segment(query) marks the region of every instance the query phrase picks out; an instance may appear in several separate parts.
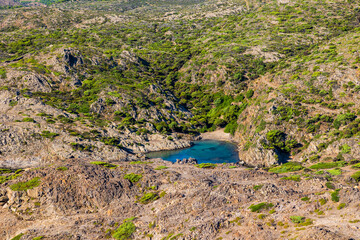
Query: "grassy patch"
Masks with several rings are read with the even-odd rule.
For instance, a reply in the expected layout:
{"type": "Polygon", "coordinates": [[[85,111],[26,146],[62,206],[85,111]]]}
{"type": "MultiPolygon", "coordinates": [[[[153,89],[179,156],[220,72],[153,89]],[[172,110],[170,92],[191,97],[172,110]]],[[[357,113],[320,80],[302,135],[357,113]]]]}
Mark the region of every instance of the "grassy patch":
{"type": "Polygon", "coordinates": [[[160,198],[160,195],[159,197],[158,193],[151,192],[149,193],[144,193],[144,194],[139,200],[139,202],[143,204],[147,204],[156,200],[160,198]]]}
{"type": "Polygon", "coordinates": [[[63,171],[65,171],[69,169],[66,167],[59,167],[57,168],[56,169],[56,170],[63,171]]]}
{"type": "Polygon", "coordinates": [[[326,182],[325,184],[327,188],[331,189],[335,189],[335,185],[334,184],[330,182],[326,182]]]}
{"type": "Polygon", "coordinates": [[[12,240],[20,240],[21,238],[24,234],[25,233],[22,233],[18,235],[11,239],[12,240]]]}
{"type": "Polygon", "coordinates": [[[339,202],[340,196],[339,198],[339,193],[340,189],[339,189],[335,190],[335,191],[331,193],[331,197],[332,201],[337,202],[339,202]]]}
{"type": "Polygon", "coordinates": [[[32,189],[38,186],[39,186],[40,182],[41,182],[39,177],[36,177],[26,182],[21,182],[11,185],[10,188],[14,191],[24,191],[28,189],[32,189]]]}
{"type": "Polygon", "coordinates": [[[89,162],[92,164],[97,165],[99,165],[110,169],[114,169],[118,166],[117,165],[104,162],[98,161],[89,162]]]}
{"type": "Polygon", "coordinates": [[[22,175],[20,174],[12,174],[14,175],[4,176],[0,176],[0,184],[2,184],[10,180],[16,179],[18,177],[22,175]]]}
{"type": "Polygon", "coordinates": [[[351,179],[352,178],[357,182],[359,182],[360,180],[360,171],[359,171],[355,172],[355,173],[351,175],[351,179]]]}
{"type": "Polygon", "coordinates": [[[301,216],[290,216],[290,220],[294,223],[304,223],[305,221],[305,217],[301,216]]]}
{"type": "Polygon", "coordinates": [[[44,239],[44,236],[38,236],[40,237],[36,237],[31,240],[39,240],[44,239]]]}
{"type": "Polygon", "coordinates": [[[329,169],[337,167],[341,167],[345,166],[346,163],[344,161],[340,161],[338,162],[321,162],[313,165],[308,168],[313,169],[329,169]]]}
{"type": "Polygon", "coordinates": [[[32,118],[26,117],[24,118],[23,118],[22,122],[33,122],[33,123],[36,121],[32,118]]]}
{"type": "Polygon", "coordinates": [[[139,181],[142,177],[142,175],[141,174],[129,173],[131,174],[126,174],[124,177],[124,179],[128,179],[130,182],[134,183],[139,181]]]}
{"type": "Polygon", "coordinates": [[[298,181],[298,182],[302,180],[301,179],[300,175],[291,175],[293,176],[286,177],[282,177],[281,180],[285,180],[298,181]]]}
{"type": "Polygon", "coordinates": [[[325,205],[326,204],[328,200],[324,198],[322,198],[318,200],[321,205],[325,205]]]}
{"type": "Polygon", "coordinates": [[[303,201],[309,201],[311,199],[308,197],[304,197],[300,199],[303,201]]]}
{"type": "Polygon", "coordinates": [[[251,211],[252,212],[260,212],[261,210],[268,209],[273,207],[273,204],[272,203],[262,202],[263,203],[255,204],[256,205],[252,204],[249,208],[251,211]]]}
{"type": "Polygon", "coordinates": [[[42,131],[42,133],[40,135],[46,138],[48,138],[52,140],[57,136],[59,136],[59,135],[58,133],[54,133],[49,131],[42,131]]]}
{"type": "Polygon", "coordinates": [[[112,237],[119,240],[124,240],[131,239],[131,238],[133,234],[136,230],[136,226],[135,225],[132,221],[132,219],[126,219],[123,224],[118,227],[113,234],[112,237]]]}
{"type": "Polygon", "coordinates": [[[166,169],[169,167],[163,166],[159,166],[154,169],[156,170],[161,170],[166,169]]]}
{"type": "Polygon", "coordinates": [[[358,163],[354,165],[353,164],[352,168],[357,169],[359,169],[360,167],[360,163],[358,163]]]}
{"type": "Polygon", "coordinates": [[[289,162],[282,165],[275,167],[269,169],[269,172],[278,173],[294,172],[297,171],[302,170],[304,168],[300,163],[294,162],[289,162]]]}
{"type": "Polygon", "coordinates": [[[0,174],[12,173],[13,171],[10,169],[4,169],[0,168],[0,174]]]}
{"type": "Polygon", "coordinates": [[[216,164],[208,163],[203,163],[195,165],[196,167],[201,168],[207,168],[214,169],[216,166],[216,164]]]}
{"type": "Polygon", "coordinates": [[[328,172],[332,175],[341,175],[342,174],[342,170],[339,168],[335,168],[337,169],[330,169],[326,171],[328,172]]]}
{"type": "Polygon", "coordinates": [[[140,161],[133,161],[128,164],[130,164],[134,165],[135,164],[150,164],[154,162],[140,161]]]}
{"type": "Polygon", "coordinates": [[[262,185],[254,185],[253,188],[255,191],[259,190],[264,186],[262,185]]]}
{"type": "Polygon", "coordinates": [[[337,208],[339,210],[344,209],[342,208],[346,207],[346,204],[344,203],[340,203],[337,208]]]}

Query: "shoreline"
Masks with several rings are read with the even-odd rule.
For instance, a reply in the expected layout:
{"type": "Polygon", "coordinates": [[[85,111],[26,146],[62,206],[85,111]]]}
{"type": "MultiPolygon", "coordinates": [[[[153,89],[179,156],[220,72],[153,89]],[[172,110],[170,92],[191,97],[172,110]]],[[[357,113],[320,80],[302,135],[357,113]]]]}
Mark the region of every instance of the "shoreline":
{"type": "Polygon", "coordinates": [[[200,139],[203,140],[214,140],[225,141],[233,143],[239,143],[235,140],[234,140],[230,133],[226,133],[225,134],[224,129],[219,129],[212,132],[208,132],[202,133],[200,135],[200,139]]]}

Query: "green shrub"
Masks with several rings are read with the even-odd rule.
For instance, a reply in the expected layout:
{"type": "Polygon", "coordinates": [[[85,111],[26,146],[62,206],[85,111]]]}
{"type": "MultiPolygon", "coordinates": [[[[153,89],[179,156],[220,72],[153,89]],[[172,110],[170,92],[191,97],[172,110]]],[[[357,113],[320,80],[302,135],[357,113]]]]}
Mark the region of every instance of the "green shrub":
{"type": "Polygon", "coordinates": [[[346,207],[346,204],[344,203],[340,203],[337,208],[339,210],[344,209],[342,208],[346,207]]]}
{"type": "Polygon", "coordinates": [[[144,193],[144,194],[139,200],[139,202],[143,204],[147,204],[156,200],[160,198],[160,195],[159,197],[158,193],[151,192],[149,193],[144,193]]]}
{"type": "Polygon", "coordinates": [[[66,167],[59,167],[57,168],[56,169],[56,170],[63,171],[65,171],[69,169],[66,167]]]}
{"type": "Polygon", "coordinates": [[[139,181],[142,177],[142,175],[141,174],[129,173],[131,174],[126,174],[124,177],[124,179],[128,179],[130,182],[134,183],[139,181]]]}
{"type": "Polygon", "coordinates": [[[286,140],[286,134],[283,132],[279,130],[269,130],[271,131],[267,132],[266,137],[267,142],[263,140],[261,143],[264,148],[267,149],[276,149],[280,150],[284,152],[290,152],[291,150],[292,149],[297,147],[298,146],[298,142],[295,140],[294,139],[290,140],[286,140]]]}
{"type": "Polygon", "coordinates": [[[0,174],[12,173],[13,171],[10,169],[6,169],[0,168],[0,174]]]}
{"type": "Polygon", "coordinates": [[[21,174],[12,174],[14,175],[4,176],[0,176],[0,184],[2,184],[10,180],[12,180],[16,179],[16,178],[21,176],[21,174]]]}
{"type": "Polygon", "coordinates": [[[335,185],[334,184],[330,182],[326,182],[325,184],[327,188],[331,189],[335,189],[335,185]]]}
{"type": "Polygon", "coordinates": [[[42,236],[38,236],[40,237],[36,237],[31,240],[40,240],[45,238],[42,236]]]}
{"type": "Polygon", "coordinates": [[[300,163],[296,162],[288,162],[276,167],[274,167],[269,169],[269,172],[278,173],[294,172],[297,171],[302,170],[304,168],[300,163]]]}
{"type": "Polygon", "coordinates": [[[326,204],[328,200],[324,198],[320,198],[322,199],[319,199],[319,203],[322,205],[325,205],[326,204]]]}
{"type": "Polygon", "coordinates": [[[351,179],[352,178],[357,182],[359,182],[360,180],[360,171],[359,171],[355,172],[355,173],[351,175],[351,179]]]}
{"type": "Polygon", "coordinates": [[[346,165],[346,162],[340,161],[338,162],[321,162],[313,165],[308,168],[313,169],[328,169],[338,167],[342,167],[346,165]]]}
{"type": "Polygon", "coordinates": [[[38,177],[36,177],[26,182],[21,182],[11,185],[10,188],[14,191],[24,191],[30,189],[32,189],[40,185],[40,178],[38,177]]]}
{"type": "Polygon", "coordinates": [[[156,170],[161,170],[166,169],[169,167],[165,166],[159,166],[154,169],[156,170]]]}
{"type": "Polygon", "coordinates": [[[269,209],[273,207],[274,205],[272,203],[262,202],[263,203],[255,204],[256,205],[252,204],[249,208],[251,211],[252,212],[259,212],[264,209],[269,209]]]}
{"type": "Polygon", "coordinates": [[[341,146],[340,145],[339,150],[342,152],[340,153],[346,154],[351,152],[351,147],[347,144],[345,144],[341,146]]]}
{"type": "Polygon", "coordinates": [[[98,161],[92,161],[94,162],[89,162],[92,164],[102,166],[110,169],[114,169],[117,168],[117,165],[104,162],[98,161]]]}
{"type": "Polygon", "coordinates": [[[331,200],[334,202],[339,202],[340,196],[339,198],[339,193],[340,189],[339,189],[335,190],[335,191],[331,193],[331,200]]]}
{"type": "Polygon", "coordinates": [[[129,164],[135,165],[140,164],[150,164],[154,162],[149,161],[131,161],[129,164]]]}
{"type": "Polygon", "coordinates": [[[351,167],[355,169],[360,168],[360,163],[358,163],[354,165],[351,167]]]}
{"type": "Polygon", "coordinates": [[[212,169],[216,167],[216,164],[208,163],[203,163],[195,165],[196,167],[201,168],[211,168],[212,169]]]}
{"type": "Polygon", "coordinates": [[[34,124],[35,120],[34,119],[29,117],[24,117],[26,118],[23,118],[22,122],[33,122],[34,124]]]}
{"type": "Polygon", "coordinates": [[[290,220],[294,223],[304,223],[305,221],[305,217],[301,216],[290,216],[290,220]]]}
{"type": "Polygon", "coordinates": [[[131,239],[133,234],[136,230],[136,227],[134,223],[130,220],[125,220],[123,224],[118,227],[113,234],[112,237],[118,240],[126,240],[131,239]]]}
{"type": "Polygon", "coordinates": [[[310,199],[310,198],[306,196],[306,197],[301,198],[302,201],[309,201],[310,199]]]}
{"type": "Polygon", "coordinates": [[[42,131],[42,133],[40,135],[46,138],[49,138],[53,140],[56,136],[60,136],[59,135],[58,133],[54,133],[49,131],[42,131]]]}
{"type": "Polygon", "coordinates": [[[250,89],[245,93],[245,97],[248,99],[252,98],[254,94],[254,90],[250,89]]]}
{"type": "Polygon", "coordinates": [[[280,179],[284,180],[299,181],[297,182],[301,181],[301,179],[300,175],[294,175],[287,177],[283,177],[280,179]]]}
{"type": "Polygon", "coordinates": [[[339,168],[335,168],[337,169],[330,169],[326,171],[328,172],[332,175],[341,175],[342,174],[342,170],[339,168]]]}
{"type": "Polygon", "coordinates": [[[254,185],[253,188],[255,191],[259,190],[264,186],[262,185],[254,185]]]}
{"type": "Polygon", "coordinates": [[[225,128],[224,131],[225,133],[229,133],[233,136],[234,135],[236,130],[238,127],[238,125],[236,121],[235,121],[228,123],[225,128]]]}
{"type": "Polygon", "coordinates": [[[25,233],[22,233],[18,235],[11,239],[12,240],[20,240],[21,238],[24,234],[25,233]]]}

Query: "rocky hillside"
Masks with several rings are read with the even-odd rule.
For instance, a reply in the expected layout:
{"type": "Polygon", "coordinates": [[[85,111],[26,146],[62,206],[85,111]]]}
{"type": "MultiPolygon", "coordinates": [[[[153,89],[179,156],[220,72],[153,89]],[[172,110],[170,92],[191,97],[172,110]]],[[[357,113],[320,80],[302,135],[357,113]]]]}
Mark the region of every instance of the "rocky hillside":
{"type": "Polygon", "coordinates": [[[25,172],[5,173],[12,178],[0,187],[0,214],[8,221],[1,221],[0,239],[10,239],[15,236],[22,239],[210,239],[359,239],[359,201],[360,193],[354,180],[348,176],[350,169],[345,169],[343,175],[330,178],[325,171],[318,173],[303,170],[296,175],[270,173],[260,170],[247,169],[224,165],[214,168],[198,168],[193,165],[180,165],[158,160],[150,162],[134,162],[130,164],[122,162],[103,163],[78,160],[69,160],[65,162],[43,168],[27,170],[25,172]]]}
{"type": "Polygon", "coordinates": [[[356,226],[352,224],[358,222],[357,184],[359,180],[360,80],[360,4],[356,1],[343,0],[307,1],[264,0],[198,1],[191,0],[173,1],[43,1],[0,1],[0,202],[3,206],[1,214],[13,220],[4,223],[2,237],[10,239],[17,234],[25,234],[15,239],[31,239],[42,236],[52,239],[99,239],[116,237],[117,231],[133,230],[122,238],[187,239],[261,239],[265,237],[291,239],[334,239],[359,238],[356,226]],[[146,162],[145,152],[188,147],[200,134],[224,128],[238,145],[240,158],[248,168],[229,169],[226,165],[210,170],[192,166],[170,165],[157,160],[153,163],[146,162]],[[248,206],[266,201],[259,213],[252,213],[248,206]],[[128,171],[142,176],[135,182],[125,177],[128,171]],[[156,163],[170,168],[165,171],[156,170],[156,163]],[[147,194],[151,201],[141,202],[141,196],[147,194]],[[24,182],[25,188],[13,187],[24,182]],[[182,214],[174,210],[183,209],[182,214]]]}

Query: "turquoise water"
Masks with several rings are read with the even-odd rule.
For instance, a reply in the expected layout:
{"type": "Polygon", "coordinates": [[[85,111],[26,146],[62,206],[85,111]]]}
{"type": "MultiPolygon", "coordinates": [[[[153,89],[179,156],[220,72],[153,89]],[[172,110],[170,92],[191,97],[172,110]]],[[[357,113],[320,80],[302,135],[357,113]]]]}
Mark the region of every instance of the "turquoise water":
{"type": "Polygon", "coordinates": [[[182,159],[191,157],[197,159],[198,163],[233,163],[239,161],[237,149],[237,145],[230,143],[221,141],[209,140],[205,140],[203,141],[196,141],[193,146],[185,149],[174,150],[168,151],[152,152],[147,154],[147,157],[152,158],[161,158],[168,161],[176,162],[176,159],[182,159]]]}

